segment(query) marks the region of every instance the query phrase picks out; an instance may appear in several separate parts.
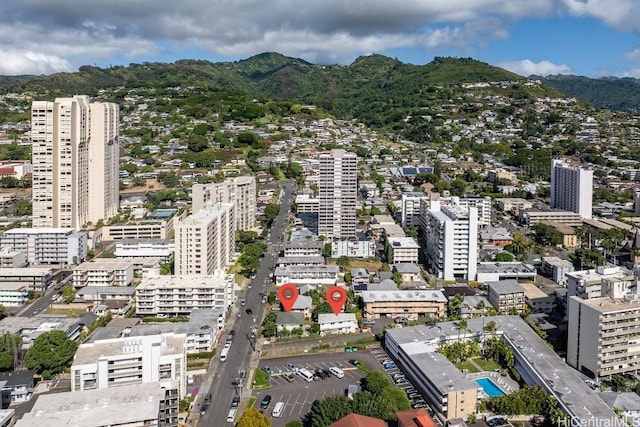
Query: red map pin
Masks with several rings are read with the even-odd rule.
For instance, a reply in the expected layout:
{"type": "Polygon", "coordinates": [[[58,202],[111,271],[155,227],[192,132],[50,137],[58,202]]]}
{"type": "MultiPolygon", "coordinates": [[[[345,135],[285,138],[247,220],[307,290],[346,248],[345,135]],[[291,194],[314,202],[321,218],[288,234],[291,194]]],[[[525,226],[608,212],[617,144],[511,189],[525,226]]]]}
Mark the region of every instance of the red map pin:
{"type": "Polygon", "coordinates": [[[299,295],[298,288],[294,284],[288,283],[281,286],[278,290],[277,294],[280,301],[285,311],[286,312],[290,312],[293,306],[299,295]]]}
{"type": "Polygon", "coordinates": [[[332,286],[327,290],[326,297],[327,301],[333,310],[334,314],[338,315],[342,310],[347,300],[347,293],[345,289],[341,287],[337,286],[332,286]]]}

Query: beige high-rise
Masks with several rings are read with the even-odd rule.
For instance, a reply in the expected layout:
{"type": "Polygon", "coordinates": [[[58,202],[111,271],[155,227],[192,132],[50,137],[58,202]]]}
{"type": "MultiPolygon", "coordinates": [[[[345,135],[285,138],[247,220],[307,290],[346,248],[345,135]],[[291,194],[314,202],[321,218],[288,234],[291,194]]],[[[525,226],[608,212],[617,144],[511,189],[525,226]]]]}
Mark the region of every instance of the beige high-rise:
{"type": "Polygon", "coordinates": [[[107,220],[117,213],[119,202],[119,183],[118,179],[119,157],[119,107],[112,103],[91,103],[86,95],[77,95],[70,98],[58,98],[54,101],[33,101],[32,106],[31,136],[33,151],[33,226],[73,228],[79,230],[89,223],[107,220]]]}

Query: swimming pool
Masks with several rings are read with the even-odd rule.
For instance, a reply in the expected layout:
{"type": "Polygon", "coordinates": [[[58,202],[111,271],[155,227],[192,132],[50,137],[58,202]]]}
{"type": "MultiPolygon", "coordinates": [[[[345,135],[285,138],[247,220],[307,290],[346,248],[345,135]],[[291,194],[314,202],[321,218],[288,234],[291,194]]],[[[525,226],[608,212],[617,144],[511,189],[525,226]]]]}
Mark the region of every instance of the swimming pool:
{"type": "Polygon", "coordinates": [[[485,393],[490,397],[498,397],[506,395],[491,379],[487,378],[479,378],[474,381],[480,386],[481,386],[485,393]]]}

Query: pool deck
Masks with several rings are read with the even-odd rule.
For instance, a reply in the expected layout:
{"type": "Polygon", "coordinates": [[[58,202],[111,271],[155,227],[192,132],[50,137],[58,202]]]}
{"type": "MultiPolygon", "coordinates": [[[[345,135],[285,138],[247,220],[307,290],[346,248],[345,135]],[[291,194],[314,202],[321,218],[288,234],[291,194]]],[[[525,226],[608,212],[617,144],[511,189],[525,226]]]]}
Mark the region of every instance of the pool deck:
{"type": "Polygon", "coordinates": [[[481,378],[489,378],[496,385],[506,394],[509,394],[519,389],[519,384],[508,376],[502,376],[500,373],[492,371],[482,371],[480,372],[467,374],[468,379],[475,380],[481,378]]]}

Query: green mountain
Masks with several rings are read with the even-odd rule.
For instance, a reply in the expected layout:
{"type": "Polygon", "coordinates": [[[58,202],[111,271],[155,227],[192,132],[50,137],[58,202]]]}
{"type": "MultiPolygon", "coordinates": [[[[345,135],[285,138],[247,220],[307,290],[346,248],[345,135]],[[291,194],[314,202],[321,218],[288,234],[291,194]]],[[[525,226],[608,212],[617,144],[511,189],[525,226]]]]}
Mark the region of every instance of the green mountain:
{"type": "Polygon", "coordinates": [[[545,77],[533,76],[530,77],[535,78],[565,94],[597,107],[625,111],[640,111],[640,80],[631,78],[622,78],[608,77],[595,79],[586,77],[570,75],[550,75],[545,77]]]}
{"type": "MultiPolygon", "coordinates": [[[[27,76],[10,80],[0,80],[0,92],[22,92],[31,91],[51,98],[79,93],[94,94],[101,89],[123,86],[127,88],[193,86],[235,92],[242,92],[259,99],[286,99],[305,104],[314,104],[339,117],[357,117],[369,125],[379,127],[394,126],[431,100],[447,102],[454,89],[463,83],[494,81],[526,81],[524,77],[470,58],[436,58],[430,63],[422,66],[407,64],[378,54],[358,58],[349,66],[329,66],[312,64],[300,59],[290,58],[277,53],[263,53],[241,61],[216,63],[200,60],[181,60],[174,63],[147,63],[113,67],[105,69],[85,65],[74,73],[59,73],[47,76],[27,76]]],[[[516,84],[511,87],[514,97],[559,96],[558,92],[546,86],[534,88],[516,84]]],[[[499,89],[487,88],[487,92],[499,89]]]]}

